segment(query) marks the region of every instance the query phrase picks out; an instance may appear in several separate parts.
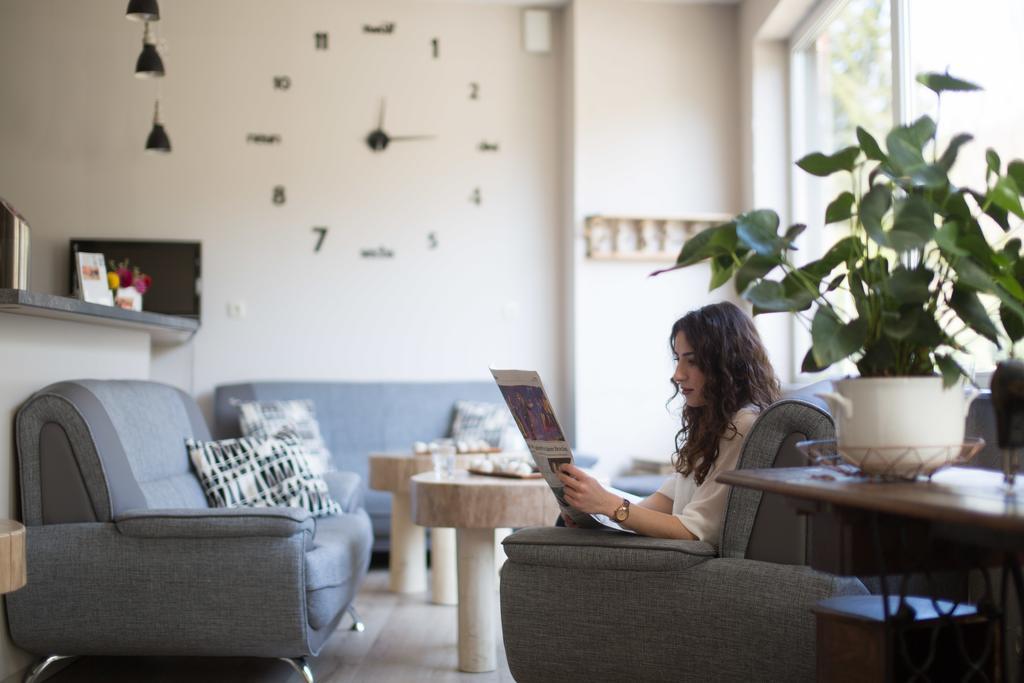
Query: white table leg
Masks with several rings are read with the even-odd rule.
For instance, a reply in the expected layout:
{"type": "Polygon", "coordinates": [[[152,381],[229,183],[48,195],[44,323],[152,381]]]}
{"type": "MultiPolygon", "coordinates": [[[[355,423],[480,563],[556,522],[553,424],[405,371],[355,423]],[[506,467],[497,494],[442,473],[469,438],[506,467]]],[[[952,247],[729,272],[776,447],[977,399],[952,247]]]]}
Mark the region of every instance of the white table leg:
{"type": "Polygon", "coordinates": [[[495,531],[495,537],[494,541],[495,555],[496,584],[500,589],[500,570],[507,558],[502,545],[502,541],[514,531],[510,528],[497,528],[495,531]]]}
{"type": "Polygon", "coordinates": [[[414,524],[412,520],[410,494],[406,492],[394,492],[392,498],[390,552],[389,557],[389,587],[392,592],[401,593],[415,593],[425,591],[427,587],[425,529],[414,524]]]}
{"type": "Polygon", "coordinates": [[[455,529],[435,527],[431,529],[431,568],[432,600],[433,604],[448,605],[456,605],[458,601],[457,574],[456,569],[456,536],[455,529]]]}
{"type": "Polygon", "coordinates": [[[457,530],[458,582],[458,636],[459,670],[466,672],[483,672],[496,670],[496,649],[495,622],[496,594],[494,588],[494,529],[463,529],[457,530]]]}

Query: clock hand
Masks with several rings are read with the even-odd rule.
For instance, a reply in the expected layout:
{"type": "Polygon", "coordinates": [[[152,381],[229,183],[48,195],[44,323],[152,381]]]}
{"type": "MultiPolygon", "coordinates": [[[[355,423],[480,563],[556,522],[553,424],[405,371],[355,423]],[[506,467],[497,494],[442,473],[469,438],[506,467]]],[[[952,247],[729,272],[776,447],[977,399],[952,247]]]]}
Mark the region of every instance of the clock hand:
{"type": "Polygon", "coordinates": [[[385,117],[385,110],[386,100],[385,98],[381,98],[380,110],[379,111],[378,130],[383,130],[384,121],[385,117]]]}
{"type": "Polygon", "coordinates": [[[406,136],[389,136],[389,141],[400,141],[415,140],[434,139],[438,136],[434,135],[410,135],[406,136]]]}

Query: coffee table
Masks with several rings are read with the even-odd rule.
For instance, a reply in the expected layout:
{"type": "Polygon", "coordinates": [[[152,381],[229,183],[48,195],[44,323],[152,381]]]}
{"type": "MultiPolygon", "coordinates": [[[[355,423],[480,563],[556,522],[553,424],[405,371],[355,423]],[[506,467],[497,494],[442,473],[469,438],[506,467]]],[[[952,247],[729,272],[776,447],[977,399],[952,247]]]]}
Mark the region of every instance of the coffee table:
{"type": "MultiPolygon", "coordinates": [[[[397,593],[414,593],[426,591],[427,585],[425,529],[413,523],[411,511],[409,481],[414,474],[433,471],[431,456],[408,453],[375,453],[369,455],[370,469],[370,487],[376,490],[390,491],[392,495],[391,528],[389,562],[389,589],[397,593]]],[[[455,570],[455,535],[452,529],[431,529],[432,554],[432,603],[454,605],[457,601],[455,570]]],[[[465,468],[480,454],[456,455],[456,467],[465,468]]]]}
{"type": "Polygon", "coordinates": [[[456,528],[458,591],[458,636],[459,670],[467,672],[484,672],[496,669],[495,576],[495,530],[506,527],[544,526],[553,524],[560,511],[553,494],[544,479],[517,479],[474,475],[458,470],[452,479],[437,479],[432,472],[417,474],[410,479],[411,502],[414,522],[422,526],[456,528]]]}

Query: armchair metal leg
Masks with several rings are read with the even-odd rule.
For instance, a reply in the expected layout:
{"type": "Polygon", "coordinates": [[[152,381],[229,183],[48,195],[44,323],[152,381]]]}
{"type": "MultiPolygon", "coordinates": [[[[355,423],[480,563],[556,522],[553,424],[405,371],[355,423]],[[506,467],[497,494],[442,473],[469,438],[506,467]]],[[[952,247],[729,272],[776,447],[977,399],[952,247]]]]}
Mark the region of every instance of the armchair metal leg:
{"type": "Polygon", "coordinates": [[[305,657],[294,658],[280,657],[279,659],[286,662],[296,671],[301,675],[305,683],[314,683],[313,673],[308,664],[305,657]]]}
{"type": "Polygon", "coordinates": [[[35,683],[39,677],[47,669],[56,662],[67,659],[73,659],[77,657],[73,655],[52,655],[47,657],[26,673],[23,683],[35,683]]]}
{"type": "Polygon", "coordinates": [[[353,623],[349,630],[360,632],[365,632],[365,625],[362,621],[358,613],[353,605],[348,605],[347,611],[353,619],[353,623]]]}

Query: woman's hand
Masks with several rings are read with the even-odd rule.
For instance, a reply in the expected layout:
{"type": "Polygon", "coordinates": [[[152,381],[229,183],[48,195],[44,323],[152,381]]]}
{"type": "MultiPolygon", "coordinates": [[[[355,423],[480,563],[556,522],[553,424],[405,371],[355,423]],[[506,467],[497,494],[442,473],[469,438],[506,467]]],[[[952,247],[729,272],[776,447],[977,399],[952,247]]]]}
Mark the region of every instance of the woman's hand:
{"type": "Polygon", "coordinates": [[[581,469],[571,464],[565,464],[560,467],[558,476],[565,489],[564,498],[573,507],[585,513],[613,514],[615,509],[621,504],[621,499],[603,488],[594,478],[581,469]]]}
{"type": "Polygon", "coordinates": [[[561,513],[561,517],[565,526],[569,528],[578,528],[577,524],[567,512],[563,510],[561,513]]]}

